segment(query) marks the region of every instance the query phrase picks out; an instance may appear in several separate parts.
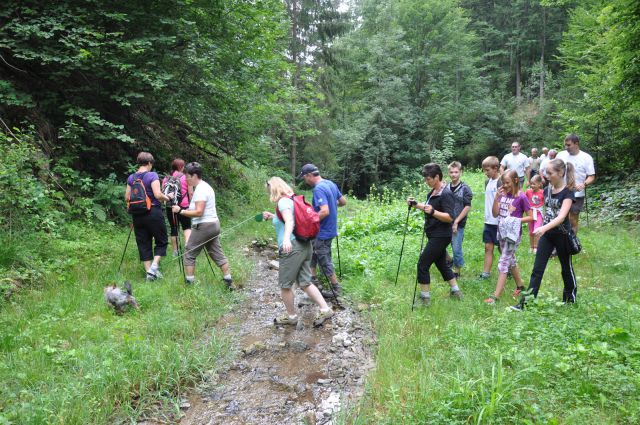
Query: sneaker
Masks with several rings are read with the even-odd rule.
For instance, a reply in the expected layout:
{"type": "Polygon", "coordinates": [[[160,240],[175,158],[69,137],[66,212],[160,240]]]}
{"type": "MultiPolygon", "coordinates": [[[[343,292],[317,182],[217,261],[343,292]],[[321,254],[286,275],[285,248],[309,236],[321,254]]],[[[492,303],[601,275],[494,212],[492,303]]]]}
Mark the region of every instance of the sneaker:
{"type": "Polygon", "coordinates": [[[483,301],[488,305],[495,305],[498,300],[495,296],[492,295],[490,296],[483,301]]]}
{"type": "Polygon", "coordinates": [[[524,305],[522,303],[518,303],[518,304],[511,306],[510,305],[510,309],[514,311],[521,312],[524,310],[524,305]]]}
{"type": "Polygon", "coordinates": [[[146,281],[154,281],[158,279],[162,279],[163,278],[163,274],[158,270],[156,270],[155,273],[150,271],[147,271],[146,276],[146,281]]]}
{"type": "Polygon", "coordinates": [[[313,324],[316,328],[322,325],[326,320],[332,318],[335,312],[331,309],[327,310],[329,311],[323,312],[321,310],[315,318],[313,324]]]}
{"type": "Polygon", "coordinates": [[[200,285],[200,281],[197,279],[193,279],[195,280],[186,280],[186,285],[191,286],[195,286],[200,285]]]}
{"type": "Polygon", "coordinates": [[[455,290],[457,291],[450,291],[450,298],[461,300],[463,299],[463,295],[461,291],[459,290],[455,290]]]}
{"type": "Polygon", "coordinates": [[[342,295],[342,288],[339,284],[337,285],[333,285],[333,290],[330,289],[326,290],[322,290],[321,293],[325,299],[332,299],[338,297],[342,295]]]}
{"type": "Polygon", "coordinates": [[[275,318],[274,319],[274,324],[277,325],[285,325],[296,326],[298,322],[298,316],[297,316],[293,319],[289,317],[290,316],[286,313],[282,315],[275,318]]]}
{"type": "Polygon", "coordinates": [[[490,273],[488,272],[483,272],[479,275],[479,279],[483,279],[484,280],[489,278],[490,277],[490,273]]]}
{"type": "Polygon", "coordinates": [[[414,303],[414,308],[429,307],[431,302],[431,298],[429,297],[422,297],[420,296],[414,303]]]}
{"type": "Polygon", "coordinates": [[[519,286],[514,290],[513,294],[513,298],[518,298],[521,292],[525,290],[525,287],[523,286],[519,286]]]}
{"type": "Polygon", "coordinates": [[[235,290],[236,288],[234,284],[232,279],[227,279],[223,278],[223,281],[229,290],[235,290]]]}

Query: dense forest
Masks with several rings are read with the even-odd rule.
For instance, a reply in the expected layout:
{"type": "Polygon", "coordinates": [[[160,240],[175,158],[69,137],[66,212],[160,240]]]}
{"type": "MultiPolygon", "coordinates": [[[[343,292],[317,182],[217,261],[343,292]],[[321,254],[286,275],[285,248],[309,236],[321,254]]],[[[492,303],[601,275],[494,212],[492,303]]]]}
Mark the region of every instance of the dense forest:
{"type": "MultiPolygon", "coordinates": [[[[490,2],[474,0],[265,0],[251,1],[227,0],[102,2],[97,0],[44,2],[8,0],[0,8],[0,110],[3,206],[33,213],[50,209],[100,219],[118,214],[122,204],[113,200],[138,150],[149,150],[158,158],[157,169],[166,170],[173,156],[202,160],[216,169],[213,177],[222,187],[234,185],[233,163],[248,167],[272,166],[293,175],[302,163],[315,162],[345,190],[364,196],[372,185],[400,185],[427,161],[445,162],[455,158],[474,168],[487,154],[501,155],[513,139],[525,147],[559,147],[564,134],[575,131],[583,140],[583,148],[595,157],[599,174],[620,174],[640,161],[640,27],[640,3],[633,0],[498,0],[490,2]]],[[[4,227],[21,217],[1,217],[4,227]]],[[[41,225],[57,220],[53,214],[40,220],[41,225]]]]}

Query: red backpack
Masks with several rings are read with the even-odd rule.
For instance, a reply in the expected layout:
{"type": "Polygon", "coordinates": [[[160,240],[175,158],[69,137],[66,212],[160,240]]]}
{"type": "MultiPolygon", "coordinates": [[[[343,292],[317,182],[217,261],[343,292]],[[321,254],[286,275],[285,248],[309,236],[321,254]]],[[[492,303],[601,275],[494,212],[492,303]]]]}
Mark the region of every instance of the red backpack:
{"type": "MultiPolygon", "coordinates": [[[[295,225],[293,231],[293,233],[297,240],[302,241],[309,241],[315,238],[319,232],[320,228],[320,219],[318,213],[314,210],[313,206],[306,201],[303,195],[295,195],[295,194],[290,197],[294,204],[294,211],[295,225]]],[[[284,220],[278,208],[276,206],[276,212],[279,219],[284,222],[284,220]]]]}

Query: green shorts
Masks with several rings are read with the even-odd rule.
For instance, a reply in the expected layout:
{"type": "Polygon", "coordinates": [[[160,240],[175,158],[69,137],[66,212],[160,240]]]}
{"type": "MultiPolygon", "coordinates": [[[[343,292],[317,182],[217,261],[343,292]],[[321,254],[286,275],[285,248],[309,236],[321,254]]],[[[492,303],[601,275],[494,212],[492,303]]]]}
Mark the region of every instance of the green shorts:
{"type": "Polygon", "coordinates": [[[280,288],[289,289],[293,287],[294,283],[298,283],[299,287],[303,288],[311,285],[311,273],[310,266],[313,250],[310,242],[301,242],[293,239],[291,252],[285,254],[281,252],[279,256],[279,272],[278,281],[280,288]]]}

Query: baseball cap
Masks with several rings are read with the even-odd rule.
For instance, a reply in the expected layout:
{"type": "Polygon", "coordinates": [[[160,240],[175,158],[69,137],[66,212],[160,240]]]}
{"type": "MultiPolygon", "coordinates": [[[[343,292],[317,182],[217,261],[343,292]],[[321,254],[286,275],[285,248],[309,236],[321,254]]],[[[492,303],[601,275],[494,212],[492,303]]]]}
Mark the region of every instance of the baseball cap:
{"type": "Polygon", "coordinates": [[[301,169],[300,173],[297,177],[298,179],[302,179],[306,174],[312,173],[319,172],[319,168],[312,164],[305,164],[301,169]]]}

